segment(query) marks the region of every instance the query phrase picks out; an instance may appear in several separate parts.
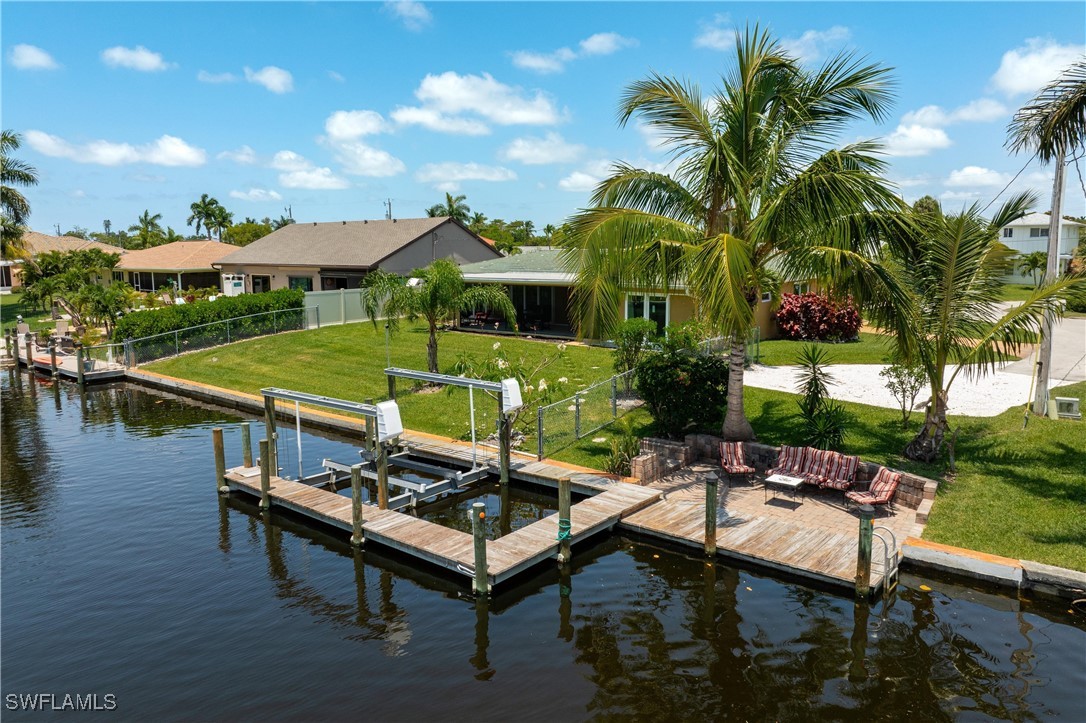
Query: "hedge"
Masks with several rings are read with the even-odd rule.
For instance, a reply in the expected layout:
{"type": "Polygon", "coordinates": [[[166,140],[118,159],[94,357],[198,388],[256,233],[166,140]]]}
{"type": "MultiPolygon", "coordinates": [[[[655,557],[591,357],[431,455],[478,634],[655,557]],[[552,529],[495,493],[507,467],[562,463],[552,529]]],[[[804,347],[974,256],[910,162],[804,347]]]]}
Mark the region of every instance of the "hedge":
{"type": "Polygon", "coordinates": [[[117,342],[171,332],[189,327],[271,311],[304,308],[305,292],[293,289],[281,289],[276,291],[254,294],[244,294],[234,297],[219,296],[215,301],[200,301],[188,304],[170,306],[129,313],[117,322],[112,339],[117,342]]]}
{"type": "Polygon", "coordinates": [[[672,439],[680,439],[690,432],[711,432],[719,430],[726,410],[729,367],[727,359],[718,356],[704,355],[684,350],[667,349],[642,357],[635,369],[638,389],[655,421],[656,432],[672,439]]]}
{"type": "Polygon", "coordinates": [[[841,302],[835,301],[816,293],[797,294],[783,294],[781,305],[774,317],[783,337],[792,340],[844,341],[856,339],[862,322],[859,314],[853,305],[851,299],[841,302]]]}

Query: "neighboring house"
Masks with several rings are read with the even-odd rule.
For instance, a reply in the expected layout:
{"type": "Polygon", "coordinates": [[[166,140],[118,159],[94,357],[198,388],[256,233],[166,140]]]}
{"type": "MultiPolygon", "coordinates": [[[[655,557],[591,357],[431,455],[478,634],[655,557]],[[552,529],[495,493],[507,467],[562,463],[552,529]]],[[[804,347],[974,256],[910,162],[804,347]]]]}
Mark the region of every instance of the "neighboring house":
{"type": "Polygon", "coordinates": [[[212,287],[221,290],[221,276],[213,265],[238,250],[237,246],[216,241],[180,241],[144,249],[126,252],[112,274],[114,279],[126,281],[139,291],[156,291],[165,286],[178,290],[212,287]]]}
{"type": "MultiPolygon", "coordinates": [[[[1050,215],[1042,213],[1032,213],[1009,223],[1001,229],[1000,240],[1009,248],[1021,257],[1037,251],[1048,253],[1050,222],[1050,215]]],[[[1058,273],[1066,273],[1081,235],[1086,234],[1086,224],[1062,219],[1060,226],[1060,235],[1058,245],[1058,273]]],[[[1020,258],[1015,260],[1014,270],[1005,276],[1006,281],[1014,283],[1033,283],[1032,279],[1018,268],[1020,258]]]]}
{"type": "MultiPolygon", "coordinates": [[[[99,242],[71,236],[54,236],[32,231],[25,231],[22,239],[29,257],[34,258],[42,254],[50,252],[64,252],[89,249],[95,248],[107,253],[126,254],[124,249],[99,242]]],[[[20,286],[20,271],[23,261],[19,259],[9,260],[0,260],[0,293],[7,293],[14,287],[20,286]]]]}
{"type": "MultiPolygon", "coordinates": [[[[517,323],[521,332],[576,337],[576,325],[570,314],[569,303],[576,276],[563,270],[560,258],[561,250],[549,247],[523,247],[520,254],[463,266],[462,271],[466,282],[480,284],[501,284],[508,289],[518,316],[517,323]]],[[[625,293],[624,318],[644,318],[655,322],[660,332],[669,324],[678,324],[696,318],[696,304],[693,298],[679,290],[668,293],[648,291],[625,293]]],[[[775,307],[770,294],[765,294],[755,309],[755,319],[762,339],[775,338],[779,333],[771,314],[775,307]]],[[[483,329],[508,330],[508,325],[483,313],[466,315],[460,322],[462,326],[477,326],[483,329]]],[[[787,281],[782,286],[782,293],[802,293],[812,290],[814,285],[787,281]]]]}
{"type": "Polygon", "coordinates": [[[222,259],[216,266],[222,274],[243,277],[244,291],[253,293],[289,287],[312,291],[358,288],[366,274],[378,268],[392,273],[405,274],[428,265],[437,258],[449,258],[461,265],[500,257],[499,253],[479,236],[448,216],[434,218],[298,223],[285,226],[222,259]]]}

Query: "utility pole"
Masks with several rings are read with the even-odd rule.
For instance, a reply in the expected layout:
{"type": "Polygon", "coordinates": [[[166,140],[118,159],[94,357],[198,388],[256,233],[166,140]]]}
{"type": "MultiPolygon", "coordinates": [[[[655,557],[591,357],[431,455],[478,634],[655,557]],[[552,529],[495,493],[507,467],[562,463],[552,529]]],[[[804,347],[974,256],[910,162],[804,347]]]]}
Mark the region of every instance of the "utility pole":
{"type": "MultiPolygon", "coordinates": [[[[1046,284],[1055,281],[1058,275],[1059,236],[1062,219],[1061,212],[1064,178],[1065,152],[1061,143],[1055,158],[1055,168],[1049,227],[1047,264],[1044,280],[1046,284]]],[[[1044,317],[1041,333],[1040,346],[1036,371],[1035,397],[1033,403],[1034,414],[1045,415],[1049,394],[1049,384],[1052,353],[1052,334],[1055,320],[1052,312],[1047,312],[1044,317]]]]}
{"type": "Polygon", "coordinates": [[[386,210],[385,215],[386,220],[392,220],[392,198],[385,199],[384,205],[386,210]]]}

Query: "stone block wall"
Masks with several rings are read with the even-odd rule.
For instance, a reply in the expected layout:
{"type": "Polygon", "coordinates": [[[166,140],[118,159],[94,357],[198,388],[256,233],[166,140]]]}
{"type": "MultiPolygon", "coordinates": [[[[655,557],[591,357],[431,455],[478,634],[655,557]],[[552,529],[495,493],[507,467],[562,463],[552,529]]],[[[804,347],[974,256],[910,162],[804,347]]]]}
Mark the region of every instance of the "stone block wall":
{"type": "Polygon", "coordinates": [[[692,448],[680,442],[653,438],[643,438],[640,443],[641,454],[631,460],[631,476],[639,479],[642,484],[647,484],[655,481],[693,463],[697,458],[692,448]]]}

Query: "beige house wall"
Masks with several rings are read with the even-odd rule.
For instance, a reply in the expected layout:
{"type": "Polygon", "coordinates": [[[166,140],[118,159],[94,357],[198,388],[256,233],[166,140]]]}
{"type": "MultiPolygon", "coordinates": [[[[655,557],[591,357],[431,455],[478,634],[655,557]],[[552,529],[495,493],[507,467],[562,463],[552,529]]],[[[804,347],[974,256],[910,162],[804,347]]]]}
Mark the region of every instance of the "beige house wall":
{"type": "Polygon", "coordinates": [[[319,291],[321,287],[319,268],[315,267],[304,267],[261,265],[237,265],[223,264],[220,273],[224,274],[245,275],[245,293],[252,293],[252,275],[271,276],[271,290],[289,288],[289,277],[303,277],[310,278],[312,283],[312,290],[319,291]]]}

